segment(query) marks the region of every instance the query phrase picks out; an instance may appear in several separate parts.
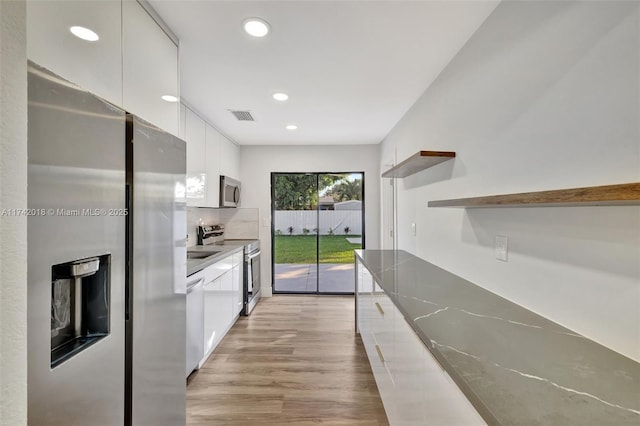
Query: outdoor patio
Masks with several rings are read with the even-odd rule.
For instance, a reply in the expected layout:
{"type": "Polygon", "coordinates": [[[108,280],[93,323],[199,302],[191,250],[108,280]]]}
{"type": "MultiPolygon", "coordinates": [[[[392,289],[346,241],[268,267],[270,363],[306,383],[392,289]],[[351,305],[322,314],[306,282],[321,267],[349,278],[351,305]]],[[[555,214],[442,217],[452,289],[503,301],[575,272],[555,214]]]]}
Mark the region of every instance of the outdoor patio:
{"type": "MultiPolygon", "coordinates": [[[[274,290],[277,292],[311,292],[315,293],[317,290],[317,264],[274,264],[275,282],[275,286],[274,290]]],[[[353,263],[327,264],[319,264],[319,291],[322,293],[352,293],[354,290],[354,267],[353,263]]]]}

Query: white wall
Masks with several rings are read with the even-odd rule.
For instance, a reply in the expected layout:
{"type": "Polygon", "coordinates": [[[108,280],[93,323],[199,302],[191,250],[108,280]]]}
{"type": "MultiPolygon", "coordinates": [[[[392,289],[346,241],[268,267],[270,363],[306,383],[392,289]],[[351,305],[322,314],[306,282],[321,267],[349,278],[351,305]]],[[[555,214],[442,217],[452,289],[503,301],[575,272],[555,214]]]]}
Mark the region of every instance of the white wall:
{"type": "Polygon", "coordinates": [[[640,361],[640,207],[583,207],[468,210],[426,207],[429,200],[640,181],[640,15],[638,2],[502,2],[450,64],[397,125],[382,144],[381,164],[390,163],[396,150],[399,161],[420,149],[457,151],[457,158],[398,182],[398,246],[632,358],[640,361]],[[495,261],[493,247],[495,234],[509,236],[509,262],[495,261]],[[410,222],[417,222],[417,237],[411,236],[410,222]]]}
{"type": "MultiPolygon", "coordinates": [[[[0,426],[26,425],[27,419],[27,340],[26,336],[27,272],[26,262],[27,250],[27,220],[25,216],[15,217],[0,214],[0,426]]],[[[25,209],[27,205],[27,83],[26,56],[26,6],[24,0],[11,1],[0,1],[0,209],[25,209]]]]}
{"type": "Polygon", "coordinates": [[[379,151],[379,145],[352,145],[350,146],[241,146],[240,161],[240,168],[243,194],[242,199],[243,207],[257,207],[260,211],[260,235],[262,254],[262,291],[265,296],[271,295],[271,250],[270,227],[271,191],[270,186],[271,172],[364,172],[365,200],[364,198],[366,248],[379,248],[379,151]]]}

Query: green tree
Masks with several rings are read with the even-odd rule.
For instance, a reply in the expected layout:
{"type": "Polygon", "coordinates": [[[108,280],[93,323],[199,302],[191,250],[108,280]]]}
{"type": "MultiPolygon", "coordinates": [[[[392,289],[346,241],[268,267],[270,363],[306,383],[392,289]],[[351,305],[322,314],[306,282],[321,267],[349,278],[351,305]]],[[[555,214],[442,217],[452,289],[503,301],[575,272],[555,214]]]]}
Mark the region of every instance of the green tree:
{"type": "Polygon", "coordinates": [[[361,179],[356,179],[352,181],[347,179],[343,179],[340,183],[335,186],[332,191],[334,200],[338,202],[342,201],[355,200],[361,200],[362,196],[362,190],[361,179]]]}
{"type": "Polygon", "coordinates": [[[286,175],[276,175],[274,181],[274,201],[276,210],[302,210],[313,209],[317,204],[316,178],[314,175],[298,174],[288,174],[286,175]]]}
{"type": "Polygon", "coordinates": [[[276,174],[274,180],[274,202],[276,210],[312,210],[317,208],[318,202],[318,185],[320,190],[330,188],[337,182],[343,179],[343,175],[322,174],[318,175],[314,174],[276,174]]]}

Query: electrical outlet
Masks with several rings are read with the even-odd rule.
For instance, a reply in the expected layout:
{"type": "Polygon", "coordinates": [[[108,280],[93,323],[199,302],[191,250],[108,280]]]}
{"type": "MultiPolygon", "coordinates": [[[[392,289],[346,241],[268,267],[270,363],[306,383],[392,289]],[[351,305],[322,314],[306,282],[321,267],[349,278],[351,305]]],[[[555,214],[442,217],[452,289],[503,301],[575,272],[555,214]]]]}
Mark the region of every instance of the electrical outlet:
{"type": "Polygon", "coordinates": [[[504,236],[496,235],[495,238],[495,259],[506,262],[508,261],[508,237],[504,236]]]}
{"type": "Polygon", "coordinates": [[[412,235],[415,236],[416,236],[416,223],[412,223],[411,225],[412,235]]]}

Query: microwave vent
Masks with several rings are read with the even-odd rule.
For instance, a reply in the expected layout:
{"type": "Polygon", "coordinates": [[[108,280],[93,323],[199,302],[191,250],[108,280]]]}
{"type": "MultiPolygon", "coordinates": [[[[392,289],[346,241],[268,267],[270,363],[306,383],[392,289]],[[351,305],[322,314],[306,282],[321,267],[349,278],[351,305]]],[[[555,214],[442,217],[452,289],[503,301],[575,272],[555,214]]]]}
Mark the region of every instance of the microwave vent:
{"type": "Polygon", "coordinates": [[[231,110],[231,113],[235,116],[238,121],[255,121],[253,117],[249,111],[233,110],[231,110]]]}

